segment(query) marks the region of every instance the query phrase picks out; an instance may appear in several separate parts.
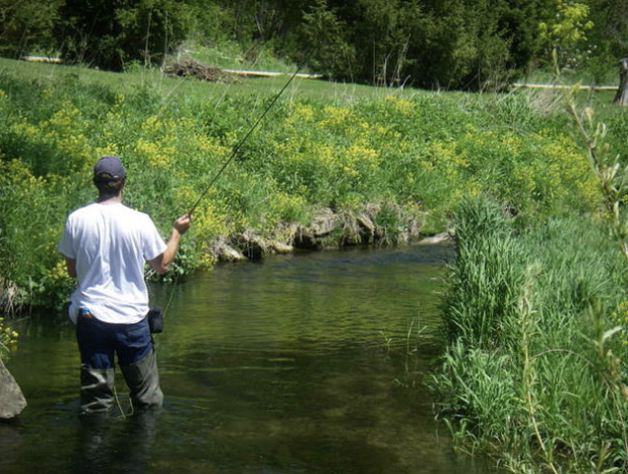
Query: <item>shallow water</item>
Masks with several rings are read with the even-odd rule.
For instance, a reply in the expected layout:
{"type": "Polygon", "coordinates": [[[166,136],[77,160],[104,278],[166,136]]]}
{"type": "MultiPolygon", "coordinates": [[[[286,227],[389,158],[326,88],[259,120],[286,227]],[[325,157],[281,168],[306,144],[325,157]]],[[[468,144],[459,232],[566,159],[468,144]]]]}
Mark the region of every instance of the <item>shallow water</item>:
{"type": "Polygon", "coordinates": [[[415,246],[397,249],[363,249],[270,257],[263,262],[220,266],[212,272],[197,275],[175,286],[152,285],[152,303],[167,308],[164,333],[155,337],[166,406],[160,412],[125,418],[120,415],[129,405],[121,375],[117,381],[120,407],[111,419],[82,421],[78,417],[78,355],[71,325],[60,315],[33,316],[20,322],[17,328],[21,334],[19,349],[8,365],[30,403],[16,424],[0,425],[0,473],[114,473],[293,473],[330,474],[407,473],[488,474],[487,462],[455,453],[446,427],[435,421],[429,392],[422,386],[430,361],[438,352],[438,306],[445,260],[453,255],[449,246],[415,246]]]}

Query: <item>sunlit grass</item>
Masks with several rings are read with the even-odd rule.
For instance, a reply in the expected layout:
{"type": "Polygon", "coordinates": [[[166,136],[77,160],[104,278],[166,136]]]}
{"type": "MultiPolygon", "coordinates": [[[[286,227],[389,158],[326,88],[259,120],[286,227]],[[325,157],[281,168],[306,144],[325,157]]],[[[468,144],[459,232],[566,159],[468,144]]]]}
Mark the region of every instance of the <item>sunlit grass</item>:
{"type": "MultiPolygon", "coordinates": [[[[355,242],[360,238],[342,236],[362,214],[371,221],[370,242],[392,244],[405,240],[409,233],[445,231],[454,208],[469,198],[485,194],[506,205],[522,222],[546,219],[553,214],[594,211],[599,194],[590,169],[564,117],[558,112],[545,113],[528,93],[472,94],[387,89],[296,78],[227,168],[196,210],[195,224],[182,249],[178,268],[184,273],[214,264],[213,242],[252,231],[268,239],[291,241],[286,231],[294,224],[307,225],[322,208],[334,210],[343,226],[329,236],[339,242],[355,242]]],[[[66,213],[94,198],[89,175],[96,157],[110,154],[121,155],[130,173],[124,200],[131,206],[150,213],[161,228],[167,229],[177,215],[187,212],[287,80],[288,76],[213,83],[163,76],[160,71],[137,68],[118,74],[76,67],[0,60],[0,128],[2,229],[0,256],[7,263],[4,277],[23,290],[20,296],[38,304],[50,304],[49,297],[65,292],[68,283],[56,269],[58,257],[54,250],[66,213]],[[20,223],[20,215],[27,212],[36,218],[20,223]]],[[[617,122],[618,138],[627,127],[617,122]]]]}
{"type": "MultiPolygon", "coordinates": [[[[138,87],[149,87],[174,103],[179,100],[210,101],[233,96],[255,96],[264,97],[276,95],[286,83],[297,68],[284,70],[282,76],[246,78],[237,76],[225,83],[206,82],[190,78],[180,78],[164,76],[159,69],[131,68],[130,72],[118,73],[94,70],[86,67],[39,63],[33,63],[0,58],[0,70],[10,71],[22,79],[35,81],[67,77],[73,77],[86,84],[115,88],[120,92],[131,93],[138,87]]],[[[340,105],[349,104],[364,98],[378,98],[391,94],[411,96],[421,92],[379,88],[356,84],[336,83],[315,79],[295,78],[285,94],[287,98],[311,100],[340,105]]]]}
{"type": "Polygon", "coordinates": [[[613,472],[625,469],[627,437],[623,427],[628,411],[624,397],[627,353],[624,342],[628,328],[618,314],[627,296],[623,260],[598,221],[585,217],[553,220],[522,232],[516,230],[513,219],[504,216],[498,206],[481,200],[463,205],[456,218],[458,257],[449,274],[449,292],[444,305],[448,344],[434,385],[441,400],[441,415],[452,414],[451,429],[461,441],[497,453],[499,458],[508,460],[515,472],[613,472]],[[599,470],[589,471],[592,464],[599,470]]]}

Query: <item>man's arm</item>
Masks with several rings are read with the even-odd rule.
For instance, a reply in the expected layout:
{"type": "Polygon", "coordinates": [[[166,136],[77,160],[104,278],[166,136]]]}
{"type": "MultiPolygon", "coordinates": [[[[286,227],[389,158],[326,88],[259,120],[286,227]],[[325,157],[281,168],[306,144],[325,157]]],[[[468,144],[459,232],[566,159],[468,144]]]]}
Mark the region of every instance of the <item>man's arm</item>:
{"type": "Polygon", "coordinates": [[[161,254],[155,258],[149,261],[152,269],[158,273],[163,273],[167,271],[171,264],[173,262],[178,250],[181,237],[189,228],[191,224],[191,216],[187,214],[174,221],[172,232],[167,244],[166,250],[161,254]]]}

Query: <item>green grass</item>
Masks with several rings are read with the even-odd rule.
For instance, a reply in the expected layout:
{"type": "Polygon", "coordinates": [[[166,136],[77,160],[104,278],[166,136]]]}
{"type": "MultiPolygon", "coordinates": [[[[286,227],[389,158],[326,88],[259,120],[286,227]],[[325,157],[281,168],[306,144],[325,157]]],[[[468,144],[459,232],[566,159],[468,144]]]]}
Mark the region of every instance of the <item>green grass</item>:
{"type": "MultiPolygon", "coordinates": [[[[285,68],[276,72],[284,72],[284,76],[246,78],[240,77],[227,83],[206,82],[190,78],[176,78],[164,76],[158,69],[132,68],[130,72],[118,73],[94,70],[86,67],[27,62],[0,58],[0,70],[6,70],[25,80],[37,81],[56,80],[66,77],[72,77],[85,84],[113,88],[119,92],[133,93],[139,87],[148,87],[162,95],[172,103],[183,100],[192,101],[202,101],[219,100],[226,97],[241,96],[271,96],[278,93],[297,69],[285,68]]],[[[416,95],[416,91],[389,90],[354,84],[332,83],[324,80],[295,78],[285,95],[292,99],[312,100],[335,105],[350,104],[358,100],[369,98],[377,99],[392,93],[404,97],[416,95]]]]}
{"type": "Polygon", "coordinates": [[[625,312],[627,274],[619,251],[598,221],[589,217],[560,218],[522,231],[492,203],[482,200],[463,204],[456,216],[458,258],[451,268],[448,281],[450,290],[444,305],[447,347],[433,385],[441,401],[441,416],[451,420],[450,426],[458,439],[494,453],[517,472],[624,472],[626,465],[626,434],[624,427],[628,406],[622,394],[625,389],[628,333],[625,312]]]}

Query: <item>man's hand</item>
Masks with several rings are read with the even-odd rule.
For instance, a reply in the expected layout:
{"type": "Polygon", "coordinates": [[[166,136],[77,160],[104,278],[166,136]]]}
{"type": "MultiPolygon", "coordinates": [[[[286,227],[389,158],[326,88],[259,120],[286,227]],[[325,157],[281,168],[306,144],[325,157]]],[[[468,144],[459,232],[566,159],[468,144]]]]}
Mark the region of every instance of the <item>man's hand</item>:
{"type": "Polygon", "coordinates": [[[158,273],[162,273],[166,272],[174,260],[179,247],[180,238],[190,227],[192,218],[188,213],[179,218],[174,222],[172,232],[170,238],[167,243],[167,247],[164,253],[149,262],[153,270],[158,273]]]}
{"type": "Polygon", "coordinates": [[[192,218],[190,214],[185,214],[176,220],[173,225],[173,228],[177,231],[182,235],[190,229],[191,223],[192,218]]]}

